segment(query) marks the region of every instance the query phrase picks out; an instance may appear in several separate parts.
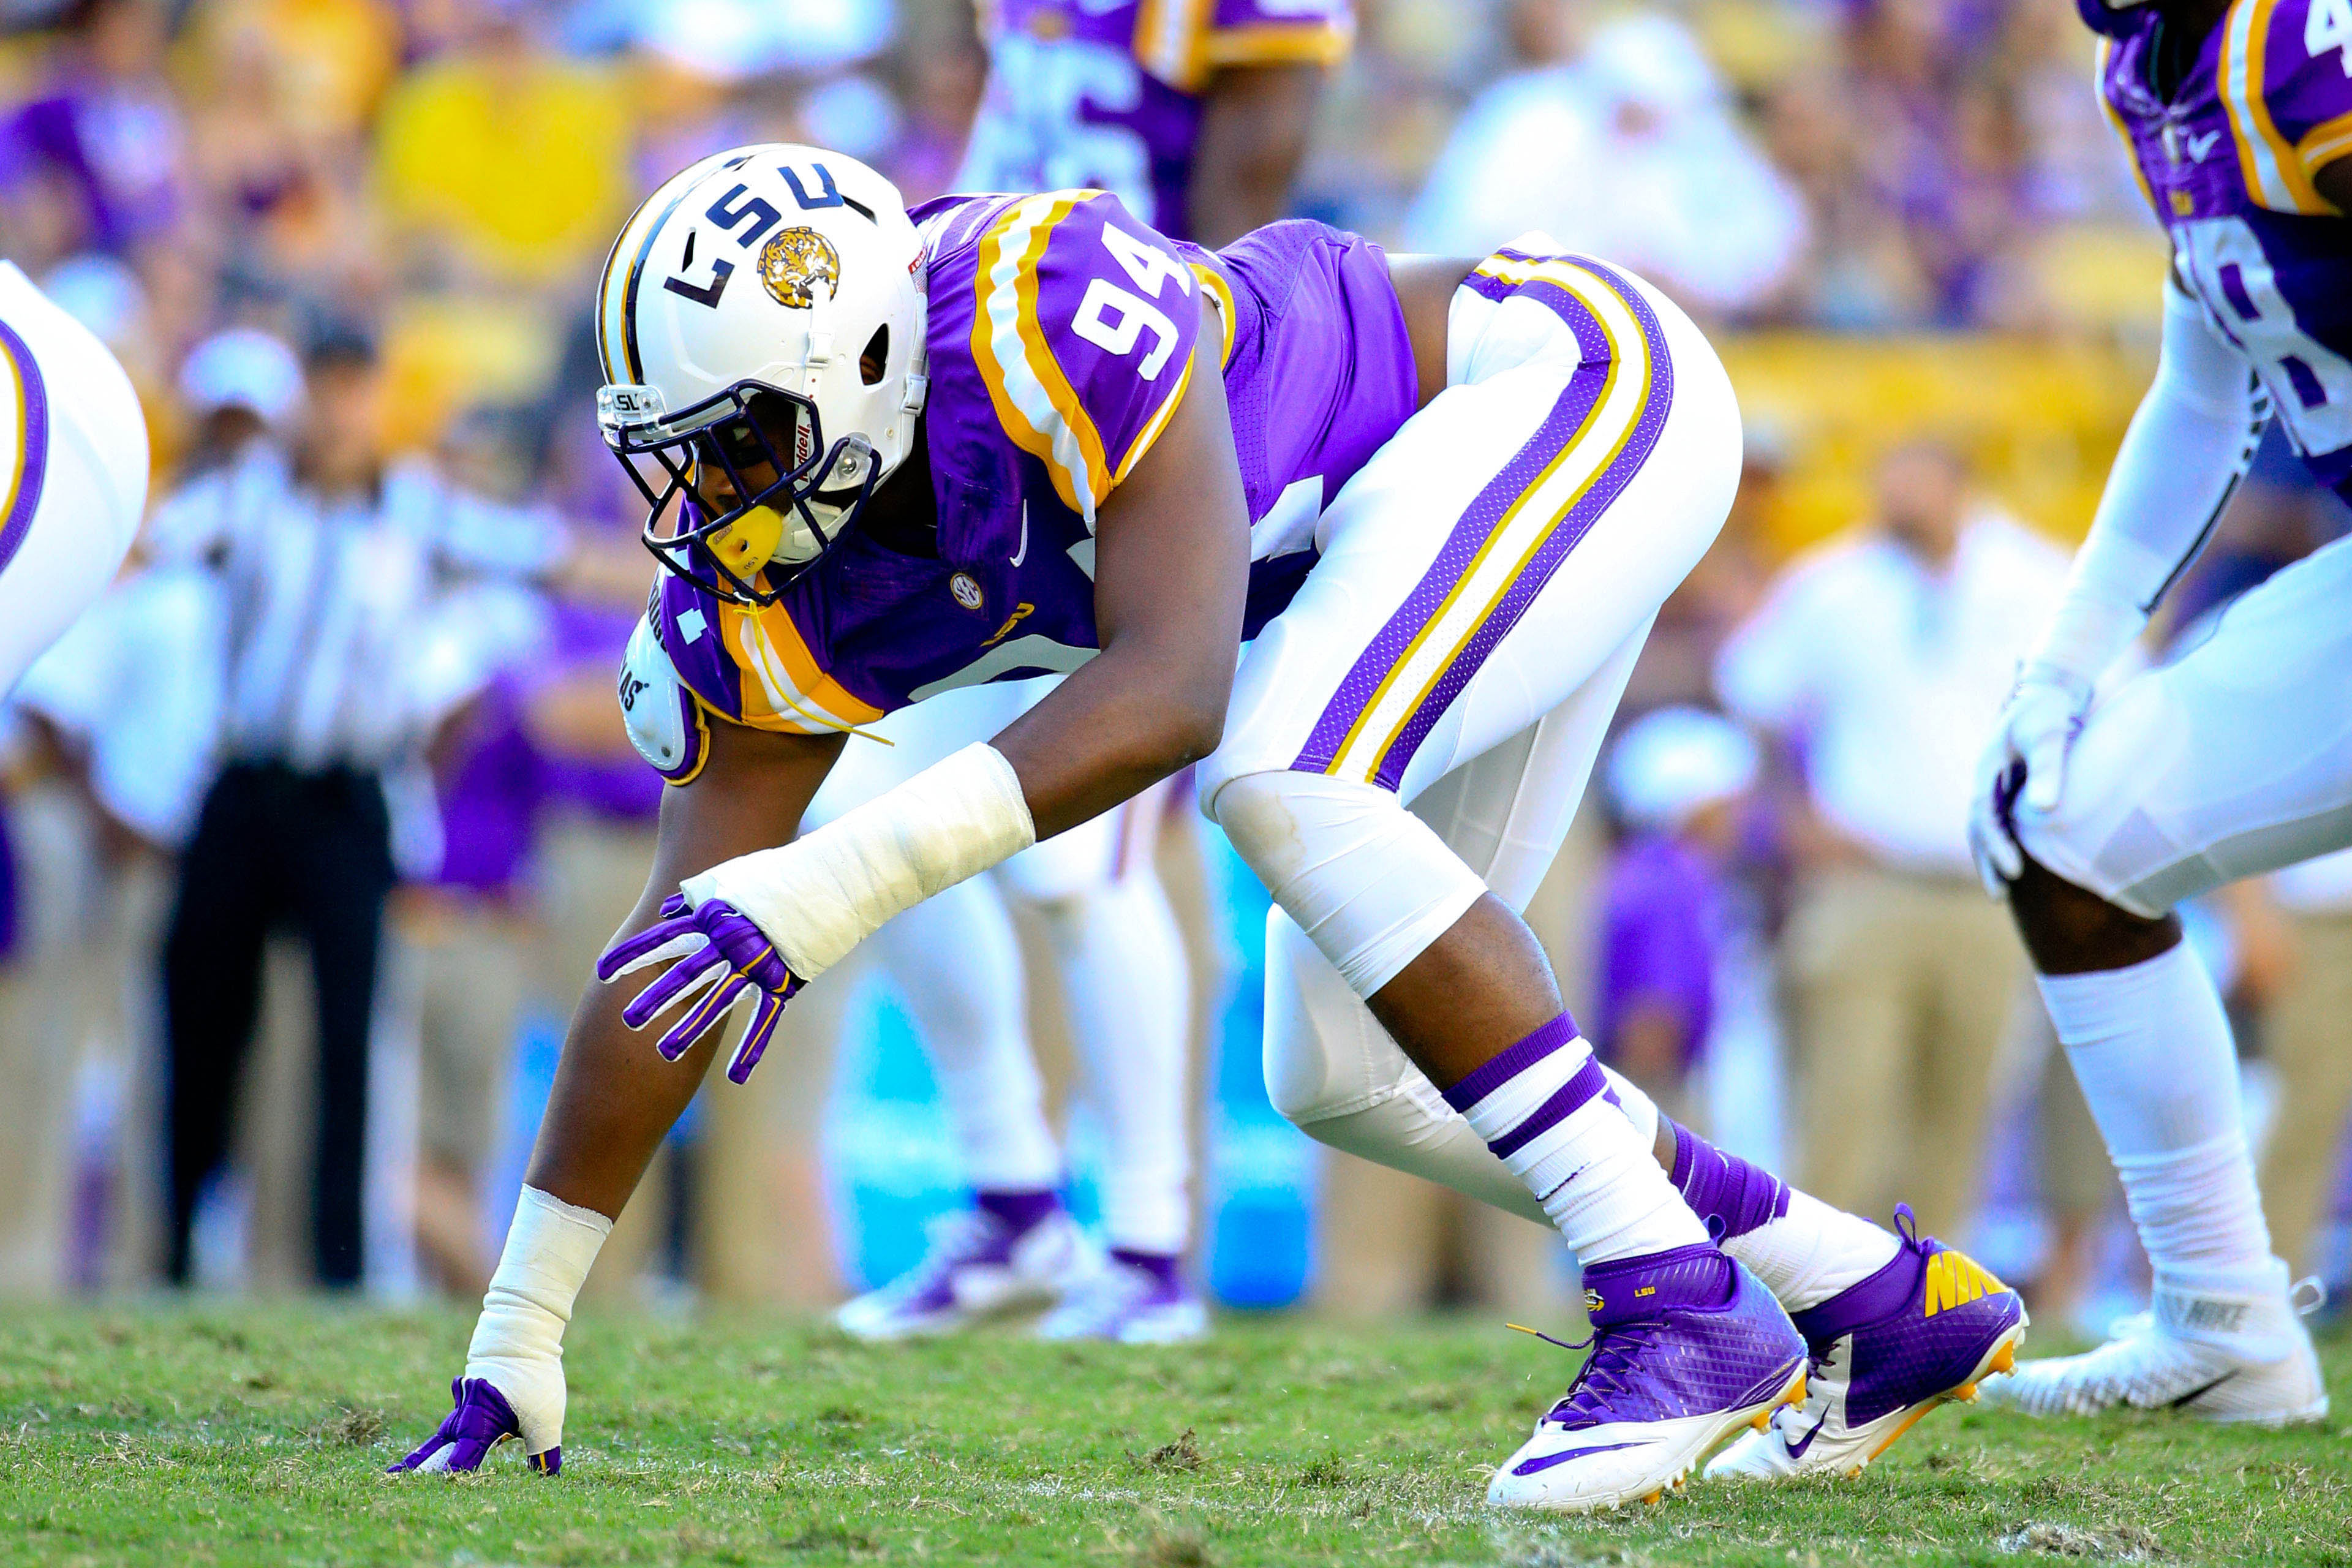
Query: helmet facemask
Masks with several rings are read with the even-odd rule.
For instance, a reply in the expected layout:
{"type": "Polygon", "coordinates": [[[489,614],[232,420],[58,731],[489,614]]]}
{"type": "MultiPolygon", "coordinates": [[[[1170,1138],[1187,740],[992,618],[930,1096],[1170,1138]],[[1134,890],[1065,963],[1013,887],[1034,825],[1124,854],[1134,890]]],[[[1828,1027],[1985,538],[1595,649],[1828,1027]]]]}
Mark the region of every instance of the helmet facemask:
{"type": "Polygon", "coordinates": [[[881,475],[873,447],[855,431],[827,446],[814,399],[748,380],[674,416],[662,412],[657,388],[609,384],[599,393],[598,416],[604,438],[649,504],[642,541],[665,568],[719,597],[753,608],[772,605],[791,584],[813,568],[856,521],[881,475]]]}

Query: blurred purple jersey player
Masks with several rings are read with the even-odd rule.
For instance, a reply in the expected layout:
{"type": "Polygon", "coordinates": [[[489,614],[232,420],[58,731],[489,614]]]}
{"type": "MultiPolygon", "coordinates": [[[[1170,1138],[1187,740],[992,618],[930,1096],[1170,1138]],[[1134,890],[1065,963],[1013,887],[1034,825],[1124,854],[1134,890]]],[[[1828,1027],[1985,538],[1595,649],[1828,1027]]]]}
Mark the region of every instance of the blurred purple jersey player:
{"type": "Polygon", "coordinates": [[[1538,1217],[1560,1231],[1599,1296],[1594,1352],[1489,1486],[1493,1502],[1579,1511],[1656,1496],[1867,1338],[1871,1371],[1835,1383],[1875,1412],[1860,1438],[1881,1444],[2022,1329],[2015,1295],[1879,1229],[1819,1205],[1666,1122],[1643,1093],[1595,1061],[1519,913],[1553,858],[1656,608],[1714,540],[1738,477],[1738,417],[1727,376],[1696,326],[1654,287],[1533,235],[1479,261],[1400,257],[1316,223],[1275,224],[1213,253],[1169,239],[1097,189],[945,199],[910,214],[879,174],[823,149],[769,145],[714,154],[656,191],[621,235],[600,292],[605,437],[647,492],[646,542],[667,571],[621,681],[633,737],[672,781],[650,883],[574,1018],[516,1220],[476,1330],[445,1442],[417,1451],[416,1467],[469,1468],[499,1435],[551,1458],[563,1421],[562,1330],[611,1219],[714,1059],[730,1005],[749,1008],[730,1076],[748,1074],[782,1005],[889,920],[1200,762],[1202,806],[1272,892],[1266,1076],[1281,1110],[1316,1136],[1538,1217]],[[867,720],[956,687],[1057,670],[1067,678],[1012,724],[786,844],[820,782],[867,720]]]}
{"type": "Polygon", "coordinates": [[[2352,17],[2347,0],[2077,0],[2102,41],[2097,86],[2172,247],[2158,371],[2129,429],[2059,607],[2027,660],[1979,765],[1970,835],[1988,889],[2009,899],[2055,1028],[2116,1163],[2153,1272],[2152,1310],[2090,1354],[2029,1363],[1986,1392],[2038,1414],[2168,1405],[2212,1420],[2275,1424],[2321,1419],[2329,1400],[2283,1262],[2273,1257],[2242,1123],[2232,1036],[2212,980],[2181,939],[2178,901],[2352,844],[2352,542],[2339,541],[2292,564],[2233,603],[2208,638],[2169,664],[2101,688],[2116,661],[2210,534],[2273,413],[2318,483],[2352,497],[2352,17]]]}
{"type": "Polygon", "coordinates": [[[2099,0],[2083,0],[2100,10],[2099,87],[2105,108],[2130,152],[2135,175],[2173,242],[2174,275],[2260,377],[2282,425],[2321,483],[2341,488],[2352,475],[2352,254],[2344,212],[2321,191],[2314,176],[2352,151],[2352,8],[2340,0],[2243,0],[2192,47],[2181,37],[2184,21],[2154,4],[2112,12],[2099,0]]]}
{"type": "Polygon", "coordinates": [[[1300,157],[1323,70],[1345,57],[1354,33],[1350,0],[979,0],[980,25],[992,58],[988,82],[956,186],[969,192],[1098,188],[1118,195],[1139,219],[1164,235],[1218,245],[1279,216],[1300,157]]]}

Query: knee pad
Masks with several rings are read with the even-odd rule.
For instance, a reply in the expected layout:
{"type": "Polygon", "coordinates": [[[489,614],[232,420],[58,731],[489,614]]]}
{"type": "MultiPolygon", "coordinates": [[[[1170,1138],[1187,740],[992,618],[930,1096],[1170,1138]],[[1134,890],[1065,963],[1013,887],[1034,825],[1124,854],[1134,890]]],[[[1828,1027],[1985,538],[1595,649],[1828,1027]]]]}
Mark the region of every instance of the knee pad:
{"type": "Polygon", "coordinates": [[[1488,889],[1428,825],[1403,808],[1397,796],[1378,785],[1284,769],[1246,774],[1222,784],[1204,805],[1282,909],[1302,929],[1359,997],[1370,997],[1454,923],[1488,889]]]}

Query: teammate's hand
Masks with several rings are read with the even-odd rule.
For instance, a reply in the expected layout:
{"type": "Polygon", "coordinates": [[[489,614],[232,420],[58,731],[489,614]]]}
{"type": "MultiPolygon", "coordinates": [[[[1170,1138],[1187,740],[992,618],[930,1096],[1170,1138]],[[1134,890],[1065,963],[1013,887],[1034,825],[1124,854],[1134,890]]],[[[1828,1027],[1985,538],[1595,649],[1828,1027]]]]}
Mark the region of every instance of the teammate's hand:
{"type": "MultiPolygon", "coordinates": [[[[426,1441],[387,1469],[387,1473],[469,1472],[478,1468],[491,1448],[507,1439],[522,1437],[520,1424],[509,1401],[486,1379],[461,1377],[453,1381],[451,1392],[456,1407],[426,1441]]],[[[531,1468],[552,1476],[561,1468],[562,1452],[559,1445],[526,1458],[531,1468]]]]}
{"type": "Polygon", "coordinates": [[[676,894],[661,906],[662,920],[645,931],[617,942],[600,957],[595,971],[603,983],[647,965],[667,963],[670,967],[623,1009],[624,1023],[640,1031],[672,1005],[703,993],[656,1042],[656,1048],[667,1060],[677,1060],[705,1033],[719,1023],[746,993],[757,993],[756,1009],[726,1074],[735,1083],[744,1083],[770,1041],[787,1001],[804,983],[791,972],[760,926],[723,899],[709,899],[691,909],[684,894],[676,894]]]}
{"type": "Polygon", "coordinates": [[[1979,760],[1969,822],[1970,849],[1988,893],[1996,898],[2005,897],[2008,884],[2023,872],[2023,855],[2015,836],[2014,814],[2020,806],[2044,813],[2055,808],[2061,797],[2069,750],[2080,730],[2093,693],[2087,683],[2044,669],[2021,675],[1979,760]]]}

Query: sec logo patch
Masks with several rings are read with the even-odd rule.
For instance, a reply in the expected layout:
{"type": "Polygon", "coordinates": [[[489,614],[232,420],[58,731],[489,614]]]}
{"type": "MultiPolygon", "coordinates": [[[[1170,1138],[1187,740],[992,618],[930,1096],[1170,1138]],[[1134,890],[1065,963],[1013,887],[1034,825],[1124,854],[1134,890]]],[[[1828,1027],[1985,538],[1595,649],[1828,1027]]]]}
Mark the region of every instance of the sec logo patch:
{"type": "Polygon", "coordinates": [[[982,608],[983,601],[982,592],[977,581],[967,573],[958,572],[951,576],[949,586],[951,595],[959,605],[968,610],[977,611],[982,608]]]}

